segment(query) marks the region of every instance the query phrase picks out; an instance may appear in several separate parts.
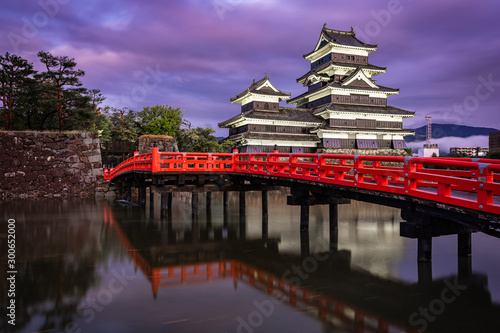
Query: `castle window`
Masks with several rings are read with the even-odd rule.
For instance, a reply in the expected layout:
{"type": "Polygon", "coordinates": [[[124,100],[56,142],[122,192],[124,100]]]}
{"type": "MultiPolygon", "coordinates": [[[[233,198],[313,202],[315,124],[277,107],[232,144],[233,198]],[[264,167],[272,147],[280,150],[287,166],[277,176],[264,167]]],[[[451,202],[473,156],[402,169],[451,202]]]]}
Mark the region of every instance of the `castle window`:
{"type": "Polygon", "coordinates": [[[264,109],[267,110],[269,110],[269,103],[265,103],[264,105],[264,109]]]}

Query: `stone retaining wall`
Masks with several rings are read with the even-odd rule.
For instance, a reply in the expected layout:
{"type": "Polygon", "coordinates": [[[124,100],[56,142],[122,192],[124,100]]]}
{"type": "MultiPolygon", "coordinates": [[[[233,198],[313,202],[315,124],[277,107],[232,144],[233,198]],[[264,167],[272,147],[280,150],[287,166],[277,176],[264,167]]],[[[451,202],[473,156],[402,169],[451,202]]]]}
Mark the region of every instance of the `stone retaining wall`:
{"type": "Polygon", "coordinates": [[[102,195],[109,191],[109,186],[103,180],[103,173],[98,133],[49,133],[27,132],[0,132],[0,197],[61,197],[76,196],[85,197],[94,196],[97,192],[102,195]]]}

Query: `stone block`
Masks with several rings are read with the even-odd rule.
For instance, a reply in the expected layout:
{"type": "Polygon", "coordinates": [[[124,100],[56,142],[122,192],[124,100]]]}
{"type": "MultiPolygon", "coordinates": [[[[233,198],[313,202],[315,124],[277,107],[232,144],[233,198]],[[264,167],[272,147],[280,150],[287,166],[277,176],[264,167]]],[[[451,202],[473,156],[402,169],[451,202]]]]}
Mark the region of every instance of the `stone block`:
{"type": "Polygon", "coordinates": [[[84,179],[86,184],[87,183],[92,183],[96,182],[96,177],[94,176],[87,176],[84,179]]]}
{"type": "Polygon", "coordinates": [[[80,170],[85,169],[85,163],[75,163],[71,165],[71,168],[80,169],[80,170]]]}
{"type": "Polygon", "coordinates": [[[51,175],[55,177],[63,177],[65,173],[64,171],[65,170],[61,168],[57,168],[52,170],[51,171],[51,175]]]}
{"type": "Polygon", "coordinates": [[[88,157],[88,161],[91,163],[101,162],[101,156],[99,155],[93,155],[88,157]]]}
{"type": "Polygon", "coordinates": [[[89,145],[93,143],[93,140],[90,138],[84,138],[83,140],[83,144],[85,145],[89,145]]]}
{"type": "Polygon", "coordinates": [[[8,150],[7,153],[8,156],[11,157],[17,157],[19,156],[19,152],[16,150],[8,150]]]}
{"type": "Polygon", "coordinates": [[[66,148],[66,144],[65,146],[64,142],[53,142],[55,143],[50,143],[46,144],[46,147],[51,149],[53,150],[57,150],[61,149],[66,148]]]}
{"type": "Polygon", "coordinates": [[[25,180],[28,182],[34,181],[38,178],[38,174],[31,172],[33,173],[29,173],[25,176],[25,180]]]}
{"type": "Polygon", "coordinates": [[[98,169],[93,169],[92,172],[92,176],[103,176],[103,169],[101,168],[96,168],[98,169]]]}

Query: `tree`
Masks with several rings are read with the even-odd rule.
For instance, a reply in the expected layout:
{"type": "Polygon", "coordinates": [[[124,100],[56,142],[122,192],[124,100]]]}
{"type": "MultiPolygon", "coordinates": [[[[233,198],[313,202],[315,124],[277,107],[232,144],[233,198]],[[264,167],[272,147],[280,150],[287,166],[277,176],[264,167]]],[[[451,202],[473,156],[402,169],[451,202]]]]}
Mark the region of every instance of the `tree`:
{"type": "Polygon", "coordinates": [[[138,131],[136,125],[136,116],[135,112],[126,108],[120,109],[109,107],[105,108],[106,116],[108,116],[112,126],[110,132],[110,136],[113,141],[122,141],[135,142],[138,136],[138,131]]]}
{"type": "Polygon", "coordinates": [[[493,150],[495,151],[490,151],[485,157],[485,158],[492,159],[500,159],[500,150],[493,150]]]}
{"type": "Polygon", "coordinates": [[[211,134],[216,132],[210,127],[206,128],[197,127],[192,129],[185,129],[181,130],[181,135],[177,141],[178,145],[180,151],[187,152],[200,152],[223,153],[228,152],[229,148],[233,146],[234,143],[231,141],[227,141],[219,142],[217,138],[211,134]]]}
{"type": "Polygon", "coordinates": [[[137,113],[137,125],[140,135],[146,134],[157,135],[169,135],[173,137],[177,140],[180,134],[180,128],[185,122],[183,118],[184,111],[179,108],[173,108],[167,105],[156,105],[152,107],[147,106],[137,113]]]}
{"type": "Polygon", "coordinates": [[[90,99],[90,103],[92,107],[92,110],[97,114],[101,114],[101,110],[98,106],[107,98],[102,95],[100,90],[98,89],[91,89],[86,91],[87,96],[88,95],[90,99]]]}
{"type": "Polygon", "coordinates": [[[28,85],[32,83],[33,79],[31,76],[36,72],[33,69],[33,65],[26,60],[16,55],[12,55],[7,52],[4,56],[0,56],[0,100],[4,115],[4,126],[6,130],[13,130],[13,115],[17,116],[18,120],[23,118],[21,114],[22,105],[28,91],[28,85]]]}
{"type": "MultiPolygon", "coordinates": [[[[63,122],[70,117],[70,106],[75,106],[83,101],[82,96],[82,91],[73,88],[81,87],[80,77],[84,76],[84,71],[75,69],[77,65],[73,58],[69,58],[66,56],[54,56],[47,52],[41,51],[37,54],[40,60],[46,67],[46,71],[36,75],[37,78],[44,82],[53,93],[49,93],[47,102],[52,102],[57,105],[57,111],[59,127],[59,131],[63,131],[63,122]]],[[[85,110],[79,107],[79,110],[83,112],[85,110]]]]}

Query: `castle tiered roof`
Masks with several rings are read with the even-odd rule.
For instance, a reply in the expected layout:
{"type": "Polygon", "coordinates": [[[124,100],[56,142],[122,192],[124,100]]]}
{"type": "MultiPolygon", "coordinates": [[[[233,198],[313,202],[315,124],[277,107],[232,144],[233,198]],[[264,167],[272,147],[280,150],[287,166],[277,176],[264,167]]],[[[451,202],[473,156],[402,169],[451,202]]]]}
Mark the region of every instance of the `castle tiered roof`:
{"type": "Polygon", "coordinates": [[[264,78],[256,82],[255,81],[251,84],[249,88],[239,94],[235,97],[229,100],[233,103],[237,103],[241,104],[244,100],[250,97],[269,96],[276,97],[277,101],[281,101],[290,98],[291,94],[282,91],[278,89],[271,83],[267,74],[266,73],[264,78]]]}
{"type": "Polygon", "coordinates": [[[343,48],[347,48],[362,49],[368,52],[372,52],[377,49],[377,45],[365,43],[357,38],[352,28],[348,31],[335,30],[326,28],[326,23],[321,32],[320,37],[313,51],[303,55],[304,59],[310,60],[311,55],[312,56],[325,46],[329,44],[329,45],[338,47],[343,48]]]}
{"type": "Polygon", "coordinates": [[[376,45],[366,43],[357,38],[352,28],[348,31],[328,29],[325,25],[321,31],[320,37],[313,51],[303,56],[310,62],[310,70],[296,81],[307,87],[307,91],[291,99],[291,95],[276,88],[270,81],[267,75],[233,98],[230,102],[241,104],[241,113],[223,122],[219,123],[219,127],[230,128],[228,139],[233,140],[245,152],[269,152],[277,148],[281,152],[314,152],[319,149],[401,149],[406,147],[403,138],[408,135],[413,135],[413,131],[403,128],[403,118],[413,117],[415,113],[388,105],[387,101],[388,97],[398,94],[400,90],[377,84],[373,77],[386,72],[386,68],[369,64],[369,54],[377,49],[376,45]],[[284,100],[297,107],[280,107],[278,103],[284,100]]]}

